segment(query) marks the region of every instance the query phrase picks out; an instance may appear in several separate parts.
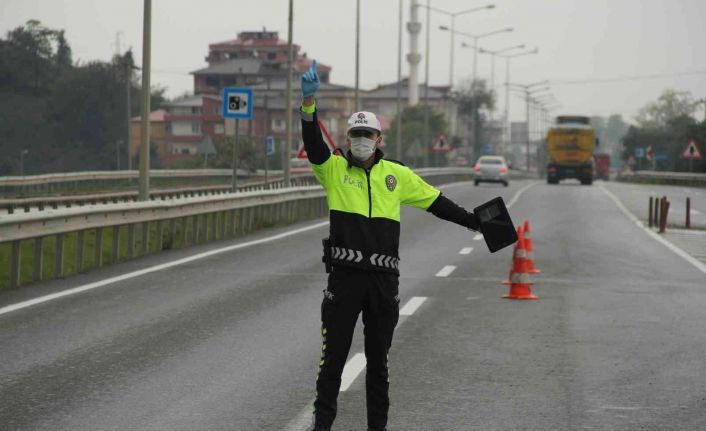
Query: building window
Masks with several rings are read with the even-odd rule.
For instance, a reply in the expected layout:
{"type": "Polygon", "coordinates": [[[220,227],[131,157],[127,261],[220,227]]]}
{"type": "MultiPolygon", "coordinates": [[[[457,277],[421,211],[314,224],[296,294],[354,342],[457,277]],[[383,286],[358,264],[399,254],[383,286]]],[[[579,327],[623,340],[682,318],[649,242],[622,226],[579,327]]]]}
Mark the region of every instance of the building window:
{"type": "Polygon", "coordinates": [[[206,80],[206,85],[212,87],[217,87],[219,82],[218,83],[218,79],[214,77],[207,77],[206,80]]]}
{"type": "Polygon", "coordinates": [[[277,56],[278,55],[274,52],[272,52],[267,54],[267,59],[270,60],[275,60],[277,56]]]}
{"type": "Polygon", "coordinates": [[[191,129],[192,133],[196,134],[200,134],[201,132],[201,124],[199,123],[191,123],[191,129]]]}
{"type": "Polygon", "coordinates": [[[279,118],[275,118],[273,119],[272,120],[272,131],[275,132],[284,132],[286,129],[286,121],[283,119],[279,118]]]}
{"type": "Polygon", "coordinates": [[[224,134],[224,125],[222,124],[215,124],[214,129],[215,134],[224,134]]]}
{"type": "Polygon", "coordinates": [[[191,107],[191,114],[201,114],[201,107],[191,107]]]}

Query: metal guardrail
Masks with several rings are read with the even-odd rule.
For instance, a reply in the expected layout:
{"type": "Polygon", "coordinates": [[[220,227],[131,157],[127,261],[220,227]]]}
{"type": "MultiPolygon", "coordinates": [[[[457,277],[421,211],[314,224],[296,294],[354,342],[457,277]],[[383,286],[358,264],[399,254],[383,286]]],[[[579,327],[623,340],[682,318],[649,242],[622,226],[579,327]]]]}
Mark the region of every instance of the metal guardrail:
{"type": "MultiPolygon", "coordinates": [[[[231,193],[218,195],[76,207],[0,216],[0,247],[10,248],[6,254],[9,258],[3,270],[9,270],[1,283],[14,287],[27,283],[81,272],[138,256],[174,248],[180,248],[209,241],[230,238],[252,232],[259,228],[323,217],[328,213],[325,192],[320,186],[302,186],[271,190],[231,193]]],[[[416,171],[432,185],[471,179],[474,172],[468,168],[442,168],[438,169],[421,169],[416,171]]]]}
{"type": "Polygon", "coordinates": [[[689,186],[706,187],[706,174],[702,173],[668,172],[664,171],[635,171],[637,172],[623,173],[616,176],[616,181],[639,183],[674,185],[689,186]]]}
{"type": "MultiPolygon", "coordinates": [[[[30,212],[31,208],[42,212],[45,208],[71,207],[75,206],[117,203],[122,202],[137,201],[139,197],[138,191],[124,191],[120,192],[114,192],[58,196],[44,196],[25,198],[0,199],[0,210],[5,210],[9,214],[13,214],[20,207],[24,212],[30,212]]],[[[150,191],[150,199],[166,199],[230,193],[232,189],[230,185],[213,185],[207,186],[177,188],[167,189],[158,189],[150,191]]],[[[238,191],[244,192],[262,190],[280,189],[284,187],[284,181],[280,179],[275,181],[246,183],[238,187],[238,191]]],[[[310,175],[306,175],[291,178],[292,186],[316,185],[314,177],[310,175]]]]}

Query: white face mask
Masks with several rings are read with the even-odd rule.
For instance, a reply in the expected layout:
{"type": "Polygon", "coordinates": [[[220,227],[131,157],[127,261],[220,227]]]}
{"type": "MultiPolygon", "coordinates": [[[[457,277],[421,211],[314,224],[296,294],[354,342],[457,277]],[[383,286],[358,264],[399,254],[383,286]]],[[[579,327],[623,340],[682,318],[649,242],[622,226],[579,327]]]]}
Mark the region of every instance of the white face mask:
{"type": "Polygon", "coordinates": [[[350,137],[351,144],[350,148],[353,155],[356,159],[360,161],[364,161],[370,158],[373,154],[375,150],[376,145],[376,141],[368,138],[362,137],[350,137]]]}

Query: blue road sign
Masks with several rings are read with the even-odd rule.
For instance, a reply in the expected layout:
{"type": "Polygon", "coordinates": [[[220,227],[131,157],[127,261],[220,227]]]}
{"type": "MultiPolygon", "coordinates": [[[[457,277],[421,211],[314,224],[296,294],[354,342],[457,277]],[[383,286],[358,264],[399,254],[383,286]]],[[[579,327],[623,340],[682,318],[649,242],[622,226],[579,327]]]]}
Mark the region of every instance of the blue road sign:
{"type": "Polygon", "coordinates": [[[638,147],[634,149],[634,154],[636,158],[644,158],[645,154],[645,149],[640,147],[638,147]]]}
{"type": "Polygon", "coordinates": [[[658,161],[666,161],[670,159],[666,153],[657,153],[659,154],[655,154],[655,160],[658,161]]]}
{"type": "Polygon", "coordinates": [[[254,101],[252,88],[246,87],[225,87],[223,90],[222,116],[225,118],[244,119],[251,119],[253,114],[253,109],[254,101]]]}
{"type": "Polygon", "coordinates": [[[275,144],[273,136],[267,136],[266,139],[266,155],[270,156],[274,154],[275,150],[275,144]]]}

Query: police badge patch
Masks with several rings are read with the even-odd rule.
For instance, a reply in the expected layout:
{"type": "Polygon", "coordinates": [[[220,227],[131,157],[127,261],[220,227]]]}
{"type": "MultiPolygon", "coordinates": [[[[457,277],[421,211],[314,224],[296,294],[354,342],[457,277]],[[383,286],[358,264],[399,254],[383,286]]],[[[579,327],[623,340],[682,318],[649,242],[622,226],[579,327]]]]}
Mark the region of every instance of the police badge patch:
{"type": "Polygon", "coordinates": [[[396,178],[392,175],[387,175],[386,178],[386,185],[389,191],[391,191],[391,192],[395,190],[397,183],[397,182],[396,178]]]}

